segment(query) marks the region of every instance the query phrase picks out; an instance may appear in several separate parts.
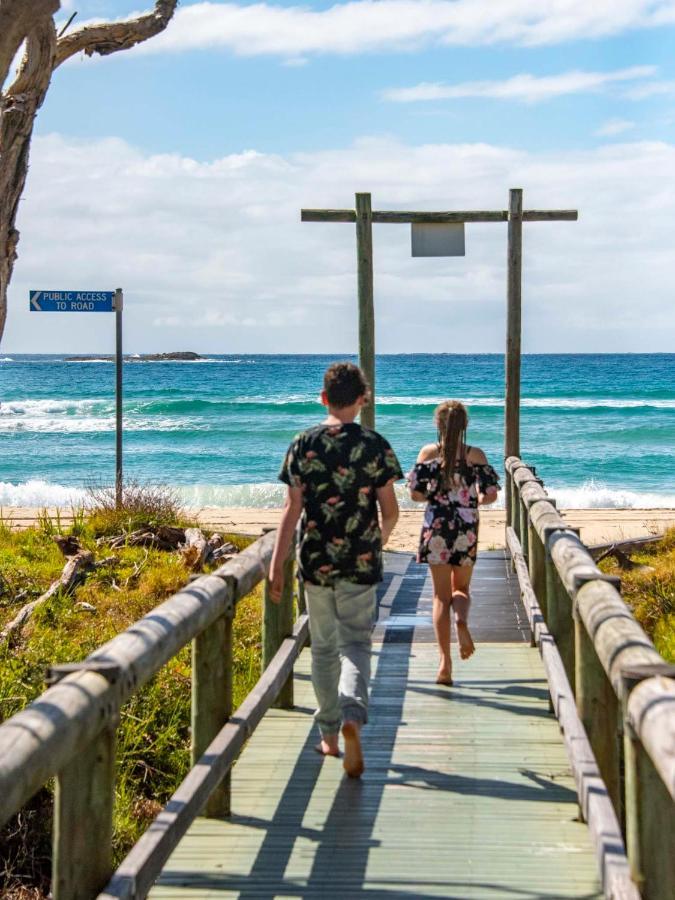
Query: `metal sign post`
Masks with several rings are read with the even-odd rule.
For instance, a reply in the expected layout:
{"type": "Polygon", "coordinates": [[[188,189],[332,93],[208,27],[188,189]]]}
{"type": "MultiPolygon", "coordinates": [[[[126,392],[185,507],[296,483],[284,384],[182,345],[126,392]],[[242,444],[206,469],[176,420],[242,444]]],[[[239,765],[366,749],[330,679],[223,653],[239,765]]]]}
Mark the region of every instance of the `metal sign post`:
{"type": "Polygon", "coordinates": [[[116,506],[121,507],[123,498],[123,331],[122,327],[123,305],[123,292],[121,288],[117,288],[114,297],[114,306],[116,317],[116,478],[115,482],[116,500],[116,506]]]}
{"type": "Polygon", "coordinates": [[[115,487],[116,504],[121,506],[123,491],[123,366],[122,333],[123,290],[119,288],[114,291],[59,291],[33,290],[29,291],[29,310],[39,312],[116,312],[116,464],[115,487]]]}

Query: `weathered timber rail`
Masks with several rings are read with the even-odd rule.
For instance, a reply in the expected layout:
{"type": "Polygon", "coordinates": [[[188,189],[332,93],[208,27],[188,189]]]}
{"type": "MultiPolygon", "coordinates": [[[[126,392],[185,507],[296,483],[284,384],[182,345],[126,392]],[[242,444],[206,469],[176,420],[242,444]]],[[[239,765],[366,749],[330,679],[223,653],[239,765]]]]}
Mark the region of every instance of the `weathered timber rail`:
{"type": "Polygon", "coordinates": [[[232,714],[232,624],[238,601],[267,576],[275,537],[268,533],[212,574],[201,576],[79,663],[54,667],[47,677],[52,686],[26,708],[0,726],[0,824],[6,822],[53,776],[56,780],[53,837],[53,868],[52,889],[54,900],[91,900],[95,897],[116,898],[144,897],[177,843],[197,816],[217,817],[230,813],[229,771],[241,748],[273,703],[283,708],[293,706],[293,666],[309,635],[301,589],[297,593],[299,617],[294,623],[294,562],[287,560],[284,592],[280,605],[270,603],[266,584],[263,629],[263,675],[239,709],[232,714]],[[113,874],[111,853],[117,725],[121,706],[183,647],[192,642],[192,768],[165,808],[113,874]]]}
{"type": "MultiPolygon", "coordinates": [[[[632,883],[647,900],[669,900],[675,893],[675,668],[665,663],[622,599],[619,580],[602,572],[574,529],[567,525],[533,469],[516,456],[506,459],[507,491],[507,542],[519,580],[522,598],[530,619],[534,641],[539,645],[550,679],[552,696],[575,771],[582,811],[600,845],[616,836],[619,822],[625,835],[632,883]],[[606,787],[612,808],[596,790],[600,776],[606,787]]],[[[620,861],[604,854],[605,893],[612,898],[631,895],[620,861]]]]}

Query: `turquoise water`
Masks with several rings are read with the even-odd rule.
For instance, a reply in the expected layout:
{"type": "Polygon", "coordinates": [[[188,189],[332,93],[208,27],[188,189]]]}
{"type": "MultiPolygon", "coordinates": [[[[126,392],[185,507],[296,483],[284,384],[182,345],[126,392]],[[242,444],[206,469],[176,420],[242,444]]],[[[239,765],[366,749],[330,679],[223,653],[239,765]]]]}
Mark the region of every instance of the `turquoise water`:
{"type": "MultiPolygon", "coordinates": [[[[125,363],[125,469],[134,479],[178,485],[186,500],[197,505],[278,505],[281,495],[274,476],[291,436],[323,415],[317,400],[324,368],[335,356],[220,356],[196,363],[125,363]]],[[[523,357],[521,430],[522,456],[536,465],[551,490],[565,506],[675,506],[675,354],[646,355],[532,355],[523,357]]],[[[0,356],[0,504],[42,505],[77,498],[88,481],[112,482],[114,474],[114,364],[104,362],[68,363],[61,356],[0,356]]],[[[501,463],[503,439],[503,357],[496,355],[411,355],[380,356],[377,361],[377,425],[396,449],[404,467],[411,467],[420,445],[434,439],[433,408],[439,400],[450,397],[463,399],[471,414],[469,441],[482,447],[493,462],[501,463]]]]}

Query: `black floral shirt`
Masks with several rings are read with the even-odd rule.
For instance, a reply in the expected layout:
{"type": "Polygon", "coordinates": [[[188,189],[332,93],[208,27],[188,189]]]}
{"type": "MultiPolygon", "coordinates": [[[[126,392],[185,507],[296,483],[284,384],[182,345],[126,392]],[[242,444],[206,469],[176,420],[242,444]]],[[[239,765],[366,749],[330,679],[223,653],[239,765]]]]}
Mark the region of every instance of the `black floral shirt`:
{"type": "Polygon", "coordinates": [[[381,435],[356,423],[339,425],[318,425],[299,434],[290,445],[278,478],[288,485],[302,488],[303,494],[303,508],[299,554],[300,572],[306,581],[319,585],[332,585],[340,579],[359,584],[374,584],[382,580],[381,534],[378,517],[376,490],[390,482],[403,477],[399,463],[391,447],[381,435]]]}

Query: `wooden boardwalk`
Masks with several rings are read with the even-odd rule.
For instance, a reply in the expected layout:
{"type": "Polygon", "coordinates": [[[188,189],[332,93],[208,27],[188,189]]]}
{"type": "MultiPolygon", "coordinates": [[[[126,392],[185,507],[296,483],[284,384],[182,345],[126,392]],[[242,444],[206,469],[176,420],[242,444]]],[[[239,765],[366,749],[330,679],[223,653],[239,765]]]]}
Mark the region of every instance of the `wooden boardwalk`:
{"type": "Polygon", "coordinates": [[[389,555],[375,638],[370,724],[364,733],[367,771],[360,783],[343,778],[340,761],[320,758],[312,749],[317,737],[311,723],[314,701],[309,675],[309,651],[304,651],[296,670],[296,710],[268,712],[233,771],[233,817],[226,821],[198,819],[174,853],[150,896],[156,900],[187,898],[422,898],[600,898],[595,858],[586,826],[578,822],[574,785],[556,721],[549,711],[546,681],[537,650],[530,648],[522,610],[502,552],[481,554],[474,582],[473,632],[481,646],[469,662],[455,665],[455,688],[435,686],[436,654],[430,617],[431,594],[427,571],[402,554],[389,555]]]}

